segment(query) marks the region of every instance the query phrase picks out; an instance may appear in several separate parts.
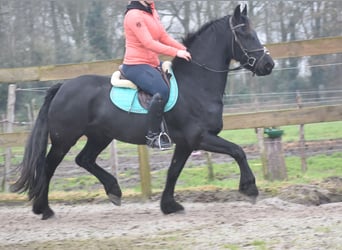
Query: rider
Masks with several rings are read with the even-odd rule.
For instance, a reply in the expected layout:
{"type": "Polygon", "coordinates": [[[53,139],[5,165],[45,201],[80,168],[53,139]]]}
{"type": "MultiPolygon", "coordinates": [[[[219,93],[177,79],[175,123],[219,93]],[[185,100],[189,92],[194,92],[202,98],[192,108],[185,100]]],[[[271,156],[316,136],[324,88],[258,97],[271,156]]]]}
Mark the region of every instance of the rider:
{"type": "Polygon", "coordinates": [[[126,42],[126,49],[122,69],[122,71],[126,78],[132,81],[141,89],[153,96],[148,112],[147,118],[148,120],[147,145],[151,147],[164,148],[171,147],[170,142],[160,135],[161,131],[160,127],[161,125],[164,108],[169,96],[169,88],[165,83],[158,69],[160,65],[159,54],[182,58],[188,61],[191,60],[191,56],[186,47],[169,36],[162,25],[158,14],[155,8],[154,1],[130,1],[127,7],[124,23],[124,27],[126,42]]]}

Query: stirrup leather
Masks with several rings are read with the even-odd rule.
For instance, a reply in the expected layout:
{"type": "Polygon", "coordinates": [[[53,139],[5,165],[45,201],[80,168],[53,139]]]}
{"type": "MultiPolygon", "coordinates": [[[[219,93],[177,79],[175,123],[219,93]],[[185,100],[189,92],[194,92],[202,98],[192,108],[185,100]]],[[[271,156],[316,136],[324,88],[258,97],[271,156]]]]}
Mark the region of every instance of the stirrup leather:
{"type": "Polygon", "coordinates": [[[172,147],[172,143],[171,139],[167,133],[165,132],[161,132],[158,134],[154,134],[150,137],[151,136],[146,136],[147,141],[147,145],[152,148],[158,148],[161,150],[167,150],[171,148],[172,147]]]}

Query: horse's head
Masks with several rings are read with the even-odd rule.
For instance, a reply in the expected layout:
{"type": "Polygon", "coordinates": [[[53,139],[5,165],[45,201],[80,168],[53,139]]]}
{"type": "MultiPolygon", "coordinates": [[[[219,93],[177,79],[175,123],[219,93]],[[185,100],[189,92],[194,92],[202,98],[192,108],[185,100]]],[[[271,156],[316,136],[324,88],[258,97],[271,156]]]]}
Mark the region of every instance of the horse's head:
{"type": "Polygon", "coordinates": [[[251,71],[259,76],[267,75],[271,73],[275,63],[264,46],[262,46],[256,33],[250,26],[249,18],[247,16],[247,7],[246,5],[241,13],[240,6],[239,4],[235,9],[233,17],[232,15],[229,21],[232,32],[232,47],[233,59],[240,62],[243,67],[251,71]]]}

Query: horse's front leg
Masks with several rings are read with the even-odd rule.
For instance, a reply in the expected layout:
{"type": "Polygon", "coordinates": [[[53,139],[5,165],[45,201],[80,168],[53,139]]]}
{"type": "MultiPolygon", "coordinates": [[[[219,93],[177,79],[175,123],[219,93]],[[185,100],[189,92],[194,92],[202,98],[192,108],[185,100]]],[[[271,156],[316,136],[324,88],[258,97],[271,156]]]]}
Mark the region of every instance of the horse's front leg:
{"type": "Polygon", "coordinates": [[[177,144],[175,148],[174,154],[168,171],[165,189],[164,189],[161,200],[161,209],[164,214],[169,214],[185,210],[182,205],[175,201],[174,196],[174,191],[177,180],[186,162],[192,151],[192,150],[185,146],[177,144]]]}
{"type": "Polygon", "coordinates": [[[238,164],[240,169],[240,178],[239,191],[247,196],[254,197],[258,196],[258,189],[255,183],[255,178],[253,173],[249,166],[245,153],[241,147],[231,142],[225,140],[221,138],[216,135],[209,134],[204,135],[200,144],[200,149],[212,152],[227,154],[234,158],[238,164]]]}

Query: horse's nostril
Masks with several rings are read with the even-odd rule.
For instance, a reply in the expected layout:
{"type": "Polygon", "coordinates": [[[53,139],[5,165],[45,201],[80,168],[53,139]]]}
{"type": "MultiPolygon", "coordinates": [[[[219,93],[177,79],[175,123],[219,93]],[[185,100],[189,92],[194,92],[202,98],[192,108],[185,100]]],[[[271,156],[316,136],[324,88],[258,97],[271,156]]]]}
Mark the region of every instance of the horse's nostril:
{"type": "Polygon", "coordinates": [[[270,63],[266,63],[265,65],[265,69],[267,72],[271,72],[274,66],[274,64],[270,63]]]}

